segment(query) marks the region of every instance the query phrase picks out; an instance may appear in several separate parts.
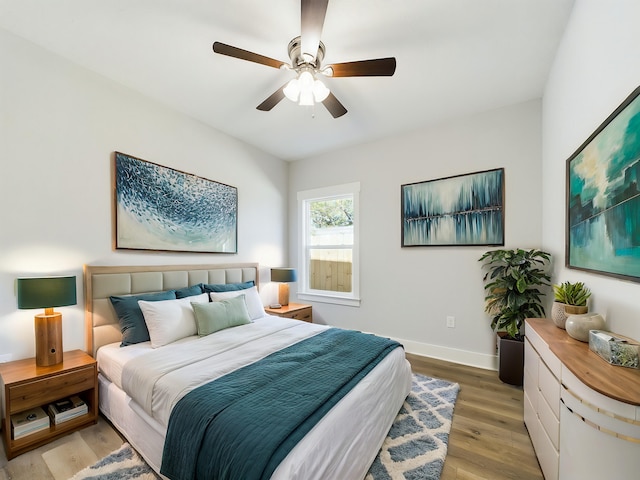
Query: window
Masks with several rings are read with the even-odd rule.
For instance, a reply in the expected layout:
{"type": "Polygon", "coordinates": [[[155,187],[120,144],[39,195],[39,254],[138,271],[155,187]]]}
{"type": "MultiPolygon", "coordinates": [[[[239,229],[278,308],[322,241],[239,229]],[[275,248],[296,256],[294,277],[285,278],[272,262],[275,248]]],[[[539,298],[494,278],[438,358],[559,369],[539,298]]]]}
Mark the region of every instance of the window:
{"type": "Polygon", "coordinates": [[[349,305],[359,306],[358,218],[359,194],[359,183],[354,183],[306,191],[298,193],[301,231],[300,254],[300,277],[298,283],[298,295],[301,299],[349,305]]]}

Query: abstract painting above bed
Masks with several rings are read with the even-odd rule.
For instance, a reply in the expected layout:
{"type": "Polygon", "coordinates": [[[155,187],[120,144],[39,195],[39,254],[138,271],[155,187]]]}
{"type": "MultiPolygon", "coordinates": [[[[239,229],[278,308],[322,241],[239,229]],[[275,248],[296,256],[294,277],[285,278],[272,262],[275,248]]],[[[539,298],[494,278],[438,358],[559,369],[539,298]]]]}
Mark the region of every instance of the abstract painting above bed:
{"type": "Polygon", "coordinates": [[[198,252],[203,253],[237,253],[237,213],[238,199],[237,188],[143,160],[115,151],[114,164],[114,194],[116,223],[115,234],[115,248],[122,249],[198,252]]]}

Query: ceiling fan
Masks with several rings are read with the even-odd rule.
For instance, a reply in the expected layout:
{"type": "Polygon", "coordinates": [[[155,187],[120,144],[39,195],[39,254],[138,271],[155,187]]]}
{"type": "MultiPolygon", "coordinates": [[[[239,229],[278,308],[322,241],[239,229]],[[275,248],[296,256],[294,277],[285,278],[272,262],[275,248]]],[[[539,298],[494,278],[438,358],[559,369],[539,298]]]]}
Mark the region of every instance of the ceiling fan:
{"type": "Polygon", "coordinates": [[[286,97],[302,105],[313,105],[317,102],[321,102],[335,119],[348,112],[342,104],[317,77],[318,74],[330,77],[383,76],[393,76],[396,66],[396,59],[392,57],[332,64],[322,68],[321,62],[324,58],[325,47],[320,38],[329,0],[301,0],[301,35],[290,41],[288,49],[291,64],[219,42],[213,42],[213,52],[275,68],[292,70],[296,73],[296,77],[280,88],[259,105],[257,109],[263,111],[269,111],[286,97]]]}

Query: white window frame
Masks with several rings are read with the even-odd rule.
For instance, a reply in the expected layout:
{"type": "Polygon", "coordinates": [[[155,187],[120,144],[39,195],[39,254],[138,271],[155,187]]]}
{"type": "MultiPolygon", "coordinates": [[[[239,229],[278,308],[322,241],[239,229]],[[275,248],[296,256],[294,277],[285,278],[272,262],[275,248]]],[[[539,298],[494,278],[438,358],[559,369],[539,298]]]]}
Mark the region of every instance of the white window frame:
{"type": "Polygon", "coordinates": [[[299,232],[300,236],[299,249],[299,266],[300,274],[298,278],[298,298],[302,300],[360,307],[359,254],[359,202],[360,182],[351,183],[298,192],[297,196],[298,204],[298,216],[300,223],[299,232]],[[306,204],[310,201],[329,200],[350,194],[353,198],[353,233],[352,262],[352,292],[331,292],[311,289],[309,285],[309,271],[308,252],[311,247],[308,244],[310,222],[306,212],[306,204]]]}

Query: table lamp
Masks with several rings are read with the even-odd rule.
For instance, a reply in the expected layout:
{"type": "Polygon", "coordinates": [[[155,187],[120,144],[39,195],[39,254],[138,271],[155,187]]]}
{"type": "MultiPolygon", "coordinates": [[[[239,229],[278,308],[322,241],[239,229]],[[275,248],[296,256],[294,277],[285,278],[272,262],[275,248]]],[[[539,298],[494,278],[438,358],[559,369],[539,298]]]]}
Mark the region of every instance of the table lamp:
{"type": "Polygon", "coordinates": [[[297,279],[297,274],[295,269],[291,268],[271,268],[271,281],[276,282],[280,282],[279,289],[279,303],[283,306],[289,305],[289,282],[295,282],[297,279]]]}
{"type": "Polygon", "coordinates": [[[76,291],[76,276],[67,276],[63,277],[23,278],[17,278],[18,309],[27,309],[44,308],[46,312],[35,316],[36,365],[41,367],[54,365],[63,362],[62,331],[62,314],[53,311],[54,307],[73,305],[77,304],[76,291]]]}

